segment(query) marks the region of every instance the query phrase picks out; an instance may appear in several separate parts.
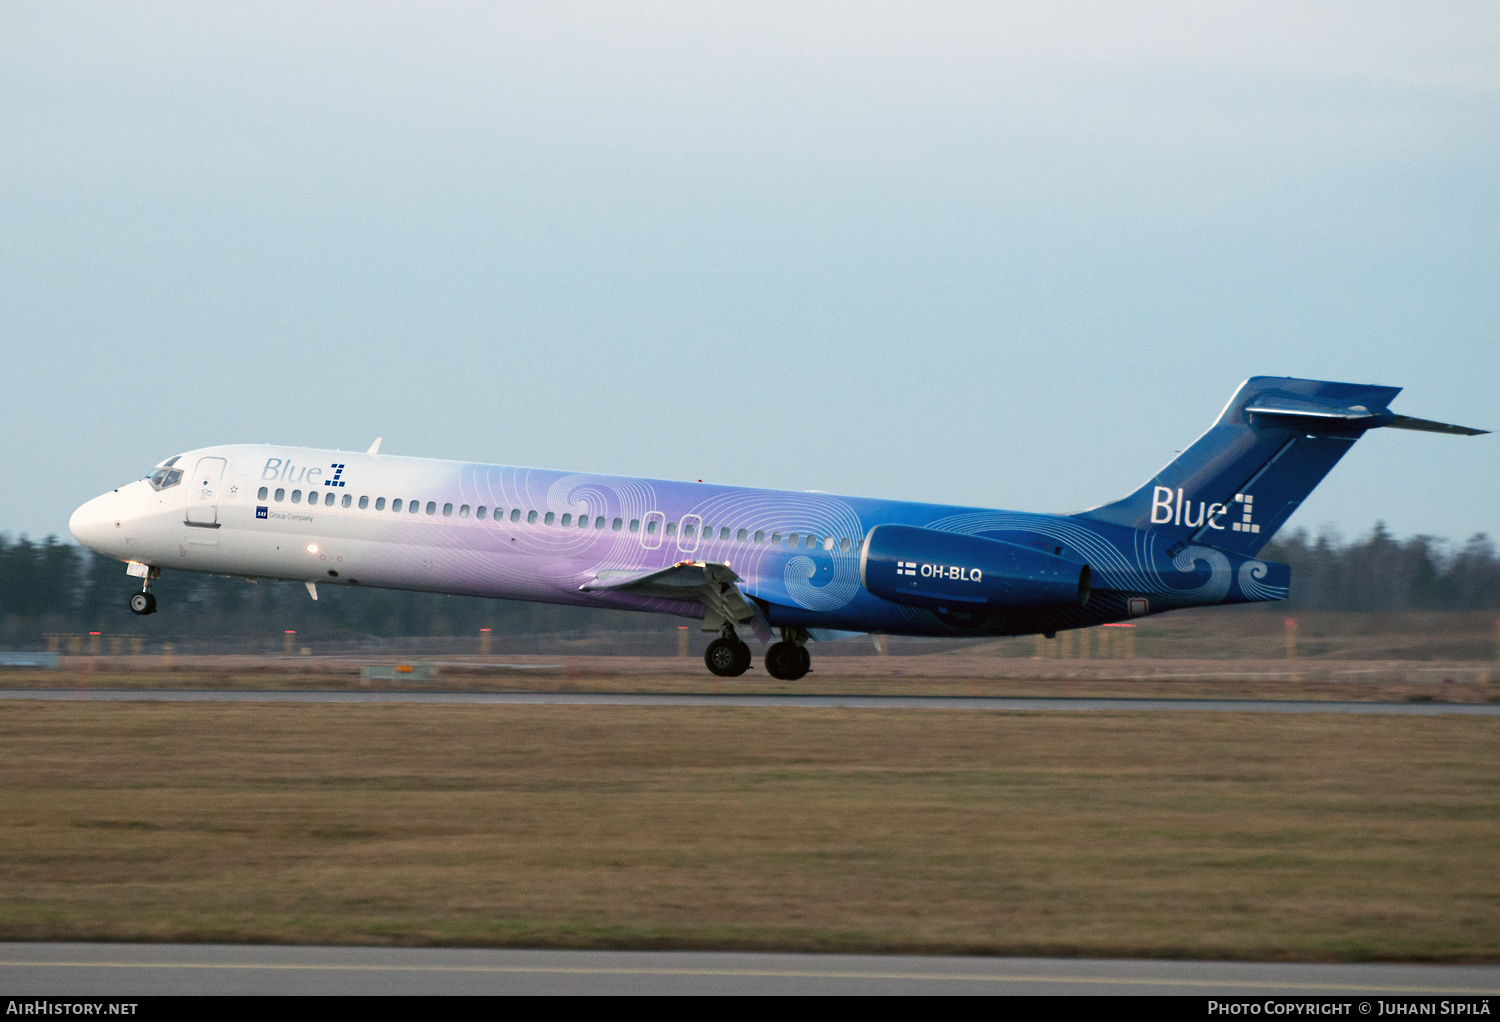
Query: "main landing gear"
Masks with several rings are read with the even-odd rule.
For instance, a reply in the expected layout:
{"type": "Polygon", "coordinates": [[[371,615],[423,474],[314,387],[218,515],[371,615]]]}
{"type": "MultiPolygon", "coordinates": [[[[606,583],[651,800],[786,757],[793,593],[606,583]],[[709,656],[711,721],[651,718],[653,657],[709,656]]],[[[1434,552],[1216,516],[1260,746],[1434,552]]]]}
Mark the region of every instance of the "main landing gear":
{"type": "MultiPolygon", "coordinates": [[[[805,647],[808,635],[802,628],[782,628],[782,639],[769,647],[765,655],[765,669],[774,679],[791,681],[803,678],[810,669],[810,655],[805,647]]],[[[709,644],[704,655],[705,663],[712,674],[722,677],[739,677],[751,666],[752,658],[749,646],[738,638],[731,624],[725,623],[720,636],[709,644]]]]}
{"type": "Polygon", "coordinates": [[[723,627],[720,638],[715,639],[707,647],[704,658],[707,667],[714,675],[722,677],[736,677],[744,673],[752,664],[752,656],[749,646],[739,639],[732,626],[727,623],[723,627]]]}
{"type": "Polygon", "coordinates": [[[796,680],[802,678],[810,669],[810,655],[804,645],[807,637],[805,631],[800,628],[782,628],[782,640],[770,645],[765,656],[765,665],[768,673],[773,677],[780,680],[796,680]]]}

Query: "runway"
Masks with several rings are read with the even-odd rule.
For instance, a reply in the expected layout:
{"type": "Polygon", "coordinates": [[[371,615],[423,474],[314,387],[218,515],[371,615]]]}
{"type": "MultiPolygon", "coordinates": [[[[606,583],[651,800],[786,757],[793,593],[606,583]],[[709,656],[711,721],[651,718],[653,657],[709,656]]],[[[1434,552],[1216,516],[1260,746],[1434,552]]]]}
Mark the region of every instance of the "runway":
{"type": "Polygon", "coordinates": [[[12,996],[136,996],[202,994],[492,995],[497,994],[1159,994],[1274,997],[1299,996],[1397,997],[1500,995],[1500,967],[1369,964],[1346,965],[1115,960],[674,952],[507,950],[226,945],[70,944],[0,943],[0,987],[12,996]]]}
{"type": "Polygon", "coordinates": [[[139,702],[228,702],[383,703],[617,706],[715,706],[738,707],[980,710],[1015,712],[1047,711],[1324,713],[1366,715],[1449,715],[1500,716],[1500,703],[1380,702],[1227,699],[1099,698],[787,694],[682,694],[660,693],[397,691],[91,689],[0,689],[0,700],[139,702]]]}

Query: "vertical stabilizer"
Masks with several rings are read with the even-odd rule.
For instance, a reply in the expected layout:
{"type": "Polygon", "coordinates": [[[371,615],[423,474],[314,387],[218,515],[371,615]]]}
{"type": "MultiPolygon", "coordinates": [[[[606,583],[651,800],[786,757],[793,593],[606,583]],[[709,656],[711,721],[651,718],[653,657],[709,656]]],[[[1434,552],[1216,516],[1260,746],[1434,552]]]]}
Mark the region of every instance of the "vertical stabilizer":
{"type": "Polygon", "coordinates": [[[1248,556],[1256,554],[1351,446],[1369,429],[1392,424],[1397,417],[1387,409],[1401,388],[1257,376],[1243,383],[1212,427],[1136,492],[1121,500],[1082,512],[1081,517],[1144,529],[1153,529],[1248,556]]]}

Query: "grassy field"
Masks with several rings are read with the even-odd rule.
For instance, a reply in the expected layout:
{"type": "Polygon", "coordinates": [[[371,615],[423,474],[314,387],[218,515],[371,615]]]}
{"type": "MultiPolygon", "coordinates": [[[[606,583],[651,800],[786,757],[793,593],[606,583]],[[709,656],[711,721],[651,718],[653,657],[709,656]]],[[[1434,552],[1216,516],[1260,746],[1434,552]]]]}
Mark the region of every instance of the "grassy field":
{"type": "Polygon", "coordinates": [[[1500,960],[1500,733],[1491,719],[1187,714],[1008,714],[981,712],[696,708],[367,705],[21,704],[0,707],[0,939],[155,940],[923,951],[1296,959],[1500,960]]]}

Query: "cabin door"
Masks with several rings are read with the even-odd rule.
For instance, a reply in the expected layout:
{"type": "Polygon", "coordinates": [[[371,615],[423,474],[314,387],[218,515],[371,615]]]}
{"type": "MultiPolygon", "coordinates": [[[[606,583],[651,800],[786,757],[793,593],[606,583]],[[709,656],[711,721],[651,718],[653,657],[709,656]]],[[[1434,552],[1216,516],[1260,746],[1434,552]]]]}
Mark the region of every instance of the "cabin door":
{"type": "Polygon", "coordinates": [[[189,482],[186,521],[189,525],[212,526],[217,525],[217,500],[226,463],[225,458],[205,457],[199,459],[189,482]]]}

